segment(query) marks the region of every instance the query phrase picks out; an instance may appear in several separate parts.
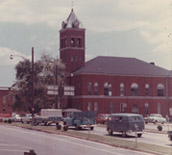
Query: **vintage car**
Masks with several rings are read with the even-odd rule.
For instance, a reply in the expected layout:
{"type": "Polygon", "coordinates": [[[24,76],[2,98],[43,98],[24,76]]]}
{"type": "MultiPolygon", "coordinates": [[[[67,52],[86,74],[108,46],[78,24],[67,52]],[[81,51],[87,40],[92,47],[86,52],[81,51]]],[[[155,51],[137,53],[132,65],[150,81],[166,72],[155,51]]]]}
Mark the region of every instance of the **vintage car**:
{"type": "Polygon", "coordinates": [[[153,124],[157,123],[161,123],[163,124],[167,121],[166,120],[161,114],[150,114],[150,116],[144,118],[144,120],[146,124],[149,123],[155,123],[153,124]]]}
{"type": "Polygon", "coordinates": [[[56,124],[56,125],[63,121],[62,117],[58,116],[51,116],[47,118],[44,120],[44,125],[47,125],[56,124]]]}
{"type": "Polygon", "coordinates": [[[141,137],[144,129],[145,128],[143,116],[139,114],[122,113],[113,113],[115,114],[110,114],[106,124],[107,126],[107,132],[108,132],[110,136],[111,134],[112,136],[113,132],[117,132],[121,133],[124,138],[125,136],[126,138],[127,134],[136,135],[139,137],[141,137]]]}
{"type": "Polygon", "coordinates": [[[98,114],[95,119],[96,119],[96,123],[99,124],[97,123],[104,124],[105,124],[108,119],[109,114],[98,114]]]}
{"type": "Polygon", "coordinates": [[[64,116],[63,120],[65,128],[63,129],[67,131],[68,129],[68,127],[75,127],[76,129],[87,128],[91,130],[93,130],[96,125],[95,116],[94,112],[88,112],[76,111],[76,109],[73,113],[73,110],[71,111],[64,112],[64,116]]]}

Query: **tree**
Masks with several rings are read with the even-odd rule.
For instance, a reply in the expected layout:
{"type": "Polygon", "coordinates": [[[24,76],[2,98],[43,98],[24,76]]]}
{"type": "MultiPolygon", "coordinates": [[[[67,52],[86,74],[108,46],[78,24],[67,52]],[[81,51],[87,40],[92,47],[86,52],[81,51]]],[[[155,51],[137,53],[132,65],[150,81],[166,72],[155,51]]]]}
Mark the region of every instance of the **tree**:
{"type": "Polygon", "coordinates": [[[34,65],[34,70],[33,74],[34,78],[34,103],[32,106],[32,68],[31,61],[27,59],[23,59],[25,60],[19,62],[15,67],[16,73],[16,80],[14,84],[13,83],[13,88],[14,102],[12,106],[14,111],[32,112],[33,108],[35,113],[39,112],[41,108],[51,108],[55,102],[56,98],[52,97],[50,97],[47,93],[47,86],[49,85],[53,85],[59,83],[63,83],[65,79],[65,73],[64,71],[65,67],[63,63],[58,59],[55,59],[46,54],[42,55],[41,59],[35,62],[34,65]]]}

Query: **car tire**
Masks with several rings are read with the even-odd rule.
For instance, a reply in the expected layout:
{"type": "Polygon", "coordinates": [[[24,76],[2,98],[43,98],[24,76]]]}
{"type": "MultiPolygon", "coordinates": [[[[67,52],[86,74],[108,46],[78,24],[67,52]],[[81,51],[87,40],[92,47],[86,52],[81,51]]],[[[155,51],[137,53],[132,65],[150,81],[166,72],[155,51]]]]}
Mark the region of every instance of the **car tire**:
{"type": "Polygon", "coordinates": [[[126,132],[122,132],[122,137],[126,137],[127,136],[126,132]]]}
{"type": "Polygon", "coordinates": [[[57,130],[60,130],[62,126],[59,124],[56,125],[57,130]]]}
{"type": "Polygon", "coordinates": [[[68,126],[66,124],[63,128],[64,131],[67,131],[68,130],[68,126]]]}
{"type": "Polygon", "coordinates": [[[90,130],[94,130],[94,127],[90,127],[90,130]]]}
{"type": "Polygon", "coordinates": [[[141,137],[143,135],[141,134],[137,134],[137,137],[141,137]]]}
{"type": "Polygon", "coordinates": [[[113,135],[113,131],[110,129],[108,129],[108,133],[109,135],[113,135]]]}

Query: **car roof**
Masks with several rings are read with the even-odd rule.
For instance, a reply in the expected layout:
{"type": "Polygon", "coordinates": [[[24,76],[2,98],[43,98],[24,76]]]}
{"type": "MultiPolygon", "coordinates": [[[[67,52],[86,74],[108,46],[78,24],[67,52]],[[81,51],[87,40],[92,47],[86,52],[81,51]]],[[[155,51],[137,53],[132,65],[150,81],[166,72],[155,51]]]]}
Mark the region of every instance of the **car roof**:
{"type": "Polygon", "coordinates": [[[129,117],[134,116],[143,116],[139,114],[127,113],[114,113],[109,115],[110,116],[125,116],[129,117]]]}

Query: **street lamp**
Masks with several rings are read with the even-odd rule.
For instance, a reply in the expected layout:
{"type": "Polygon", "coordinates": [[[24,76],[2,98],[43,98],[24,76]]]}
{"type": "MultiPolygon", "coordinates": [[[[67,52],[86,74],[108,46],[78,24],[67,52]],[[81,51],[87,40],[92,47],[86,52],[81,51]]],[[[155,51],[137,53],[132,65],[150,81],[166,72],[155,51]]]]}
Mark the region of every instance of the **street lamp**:
{"type": "Polygon", "coordinates": [[[12,55],[11,53],[10,57],[11,61],[14,57],[20,57],[25,60],[28,60],[26,58],[20,55],[12,55]]]}

